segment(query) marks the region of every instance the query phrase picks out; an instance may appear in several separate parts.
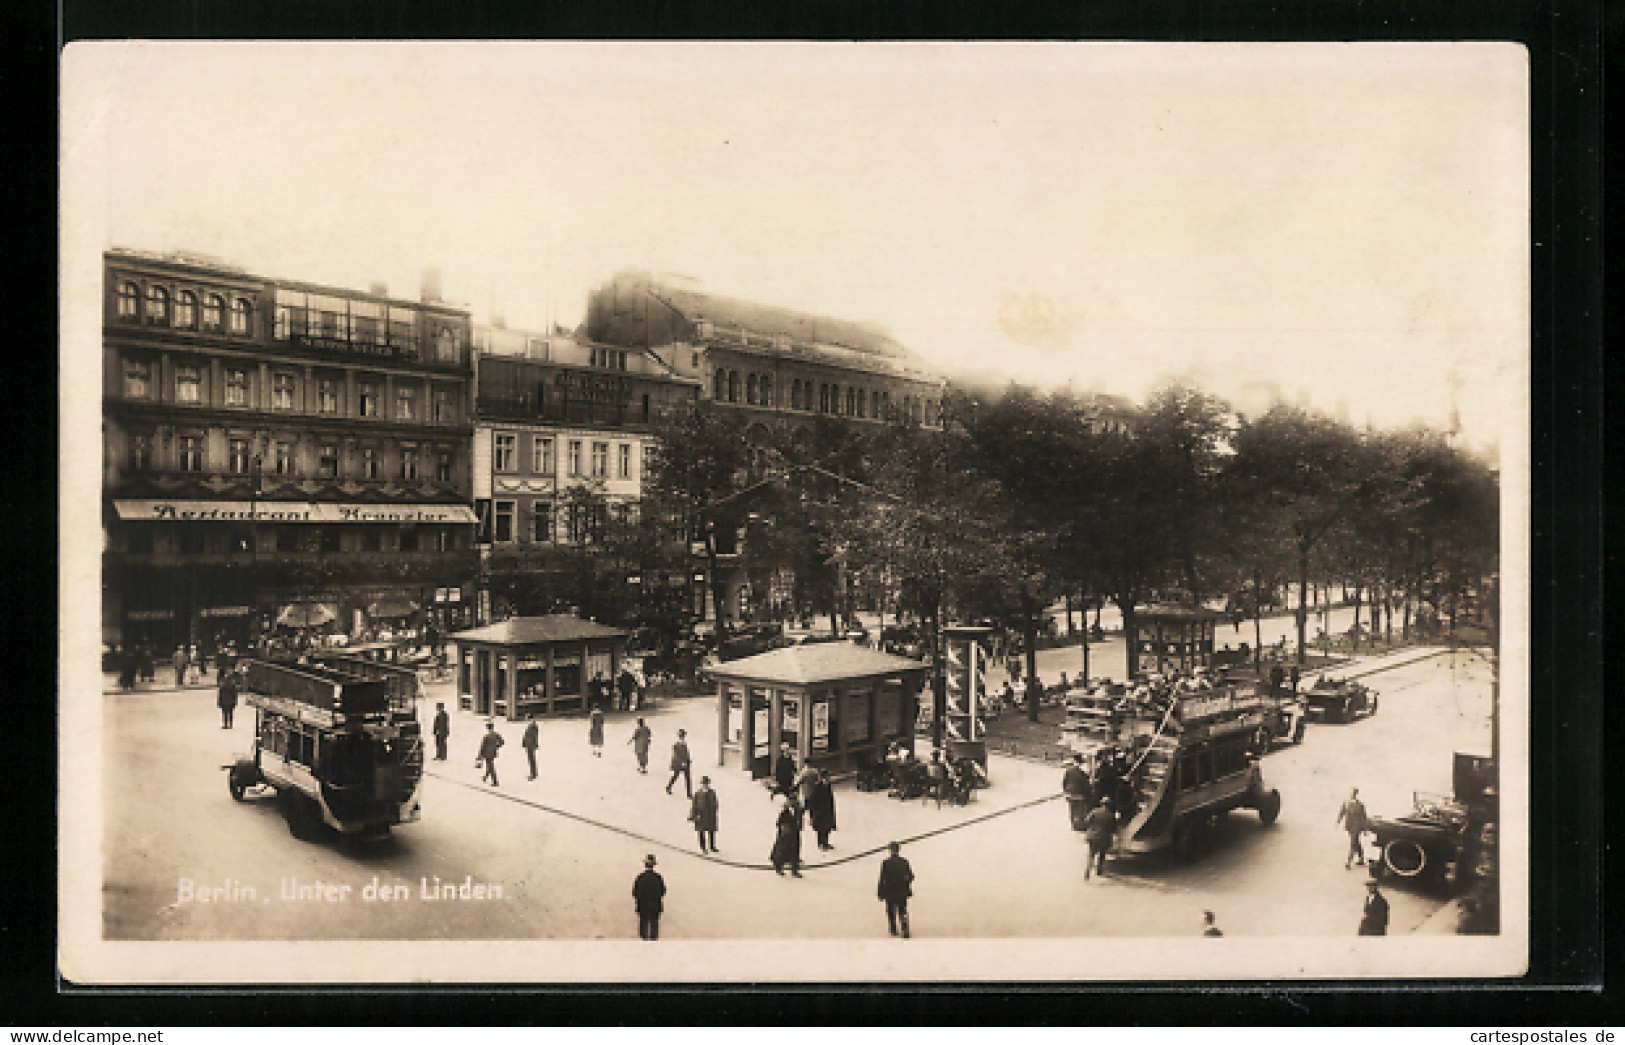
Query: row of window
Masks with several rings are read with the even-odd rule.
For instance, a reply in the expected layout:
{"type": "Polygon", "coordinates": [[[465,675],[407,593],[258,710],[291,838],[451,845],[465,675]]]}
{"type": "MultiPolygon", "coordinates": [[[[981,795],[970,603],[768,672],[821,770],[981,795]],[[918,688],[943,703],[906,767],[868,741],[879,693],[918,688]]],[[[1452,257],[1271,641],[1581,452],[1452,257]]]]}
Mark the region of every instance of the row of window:
{"type": "MultiPolygon", "coordinates": [[[[393,403],[385,403],[385,382],[377,377],[364,377],[357,382],[353,415],[368,418],[390,418],[400,421],[416,421],[423,417],[422,388],[415,384],[396,385],[393,403]]],[[[202,405],[214,402],[209,390],[210,368],[202,363],[178,362],[173,366],[169,399],[175,403],[202,405]]],[[[124,362],[123,394],[127,399],[161,399],[155,375],[160,372],[152,359],[128,358],[124,362]]],[[[249,408],[256,398],[252,393],[257,372],[244,367],[228,366],[222,369],[220,405],[249,408]]],[[[279,411],[301,410],[301,374],[274,370],[270,376],[269,408],[279,411]]],[[[316,378],[316,413],[335,416],[351,414],[342,408],[347,395],[346,379],[334,375],[316,378]]],[[[458,389],[446,386],[435,387],[427,419],[435,423],[456,423],[458,389]]]]}
{"type": "Polygon", "coordinates": [[[120,321],[137,322],[144,318],[147,324],[182,329],[247,335],[251,332],[252,303],[245,297],[232,297],[228,306],[226,298],[216,293],[199,294],[190,290],[180,290],[171,295],[169,288],[154,284],[148,286],[144,294],[136,282],[125,281],[118,284],[116,291],[116,315],[120,321]]]}
{"type": "MultiPolygon", "coordinates": [[[[586,444],[584,440],[573,439],[566,442],[566,474],[570,479],[589,475],[593,478],[606,479],[611,477],[611,443],[595,441],[590,444],[590,471],[584,471],[583,455],[586,444]]],[[[499,473],[518,474],[520,438],[519,433],[497,432],[493,434],[493,470],[499,473]]],[[[537,435],[530,438],[531,474],[550,477],[556,474],[555,441],[553,437],[537,435]]],[[[633,443],[614,444],[615,477],[621,479],[635,479],[636,469],[633,443]]]]}
{"type": "Polygon", "coordinates": [[[612,512],[619,521],[635,522],[637,510],[636,504],[558,504],[551,500],[537,499],[524,502],[513,499],[493,500],[492,539],[497,544],[531,543],[544,544],[561,540],[576,544],[601,540],[612,512]]]}
{"type": "Polygon", "coordinates": [[[466,532],[450,526],[395,526],[380,524],[353,524],[331,525],[286,524],[262,527],[258,537],[251,525],[221,525],[210,523],[136,523],[121,527],[125,552],[135,555],[166,554],[238,554],[262,552],[296,553],[360,551],[365,552],[448,552],[468,547],[466,532]]]}
{"type": "Polygon", "coordinates": [[[748,373],[742,377],[738,370],[719,368],[714,375],[713,397],[716,401],[775,407],[860,418],[885,419],[899,418],[929,425],[938,424],[938,402],[911,395],[902,396],[894,410],[890,391],[797,379],[791,382],[787,398],[782,389],[776,401],[772,375],[748,373]]]}
{"type": "MultiPolygon", "coordinates": [[[[383,450],[367,446],[346,453],[337,441],[326,441],[314,446],[314,476],[324,478],[355,478],[373,480],[388,478],[416,481],[432,475],[436,482],[451,483],[455,474],[453,455],[450,450],[430,451],[407,445],[391,456],[393,467],[386,468],[383,450]]],[[[305,475],[310,465],[292,439],[270,439],[262,446],[248,437],[227,437],[224,469],[210,466],[207,437],[197,433],[174,436],[174,466],[177,471],[195,473],[218,471],[236,475],[265,474],[294,477],[305,475]]],[[[154,450],[155,438],[151,433],[132,433],[129,438],[129,464],[131,471],[144,472],[155,470],[154,450]]]]}
{"type": "Polygon", "coordinates": [[[596,346],[590,350],[590,362],[591,366],[623,371],[627,370],[627,352],[623,350],[596,346]]]}

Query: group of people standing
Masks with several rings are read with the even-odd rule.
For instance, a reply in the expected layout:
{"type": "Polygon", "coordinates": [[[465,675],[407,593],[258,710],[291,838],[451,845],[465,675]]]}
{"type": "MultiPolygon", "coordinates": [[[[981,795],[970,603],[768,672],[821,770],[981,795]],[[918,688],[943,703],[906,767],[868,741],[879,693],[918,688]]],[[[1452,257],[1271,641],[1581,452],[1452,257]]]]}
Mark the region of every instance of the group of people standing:
{"type": "MultiPolygon", "coordinates": [[[[179,645],[167,659],[174,670],[176,687],[205,682],[212,665],[222,678],[233,668],[237,660],[236,647],[228,643],[216,648],[206,643],[201,649],[196,645],[179,645]]],[[[119,687],[126,691],[134,689],[138,681],[156,682],[158,657],[150,646],[141,645],[132,647],[116,647],[111,651],[109,667],[117,673],[119,687]]]]}
{"type": "Polygon", "coordinates": [[[835,848],[828,838],[836,828],[836,812],[833,786],[827,770],[798,765],[788,744],[782,744],[774,770],[770,796],[782,796],[783,800],[775,824],[775,839],[769,856],[776,872],[781,875],[788,866],[793,877],[801,877],[801,839],[805,823],[810,819],[820,850],[827,851],[835,848]]]}

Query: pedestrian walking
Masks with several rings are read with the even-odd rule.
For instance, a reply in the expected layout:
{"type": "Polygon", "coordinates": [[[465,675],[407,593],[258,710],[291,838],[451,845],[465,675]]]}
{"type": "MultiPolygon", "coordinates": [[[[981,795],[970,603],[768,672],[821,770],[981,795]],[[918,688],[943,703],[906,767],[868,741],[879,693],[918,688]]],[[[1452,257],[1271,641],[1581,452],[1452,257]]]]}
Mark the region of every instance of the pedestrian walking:
{"type": "Polygon", "coordinates": [[[604,728],[605,716],[601,707],[594,706],[590,712],[589,721],[589,742],[594,757],[602,757],[602,749],[604,742],[604,728]]]}
{"type": "Polygon", "coordinates": [[[234,675],[230,673],[223,673],[220,678],[217,704],[221,712],[223,729],[233,729],[233,720],[234,710],[238,701],[237,687],[234,675]]]}
{"type": "Polygon", "coordinates": [[[628,669],[623,668],[620,674],[617,678],[616,683],[619,693],[621,710],[626,711],[632,710],[632,699],[637,687],[636,679],[628,669]]]}
{"type": "Polygon", "coordinates": [[[787,743],[781,743],[778,760],[774,768],[774,787],[770,793],[789,796],[794,793],[798,769],[793,755],[787,743]]]}
{"type": "Polygon", "coordinates": [[[827,770],[818,770],[806,805],[811,824],[816,834],[818,849],[826,851],[834,848],[829,839],[830,834],[836,829],[836,812],[833,788],[827,770]]]}
{"type": "Polygon", "coordinates": [[[1349,847],[1345,862],[1345,869],[1349,869],[1354,862],[1364,866],[1366,862],[1363,852],[1361,836],[1370,827],[1365,807],[1358,797],[1358,788],[1353,788],[1349,798],[1339,808],[1336,822],[1342,824],[1348,835],[1349,847]]]}
{"type": "Polygon", "coordinates": [[[1089,808],[1091,795],[1088,775],[1084,767],[1084,756],[1076,753],[1063,774],[1062,789],[1069,809],[1069,821],[1073,830],[1081,831],[1089,808]]]}
{"type": "Polygon", "coordinates": [[[693,824],[698,836],[699,845],[702,852],[717,852],[716,837],[718,822],[718,800],[715,791],[711,789],[709,776],[702,776],[699,787],[695,791],[691,800],[691,810],[688,818],[693,824]]]}
{"type": "Polygon", "coordinates": [[[590,685],[591,703],[595,709],[601,710],[607,707],[609,686],[601,671],[595,673],[590,685]]]}
{"type": "Polygon", "coordinates": [[[527,726],[522,737],[522,746],[526,753],[529,771],[528,779],[534,781],[538,776],[537,757],[537,751],[539,744],[539,728],[533,712],[527,716],[527,726]]]}
{"type": "Polygon", "coordinates": [[[795,780],[795,788],[798,804],[804,807],[809,806],[812,791],[819,779],[819,771],[809,764],[802,767],[795,780]]]}
{"type": "Polygon", "coordinates": [[[119,683],[121,689],[127,691],[134,690],[138,668],[138,656],[135,651],[126,647],[118,653],[119,683]]]}
{"type": "Polygon", "coordinates": [[[900,855],[900,844],[894,841],[889,843],[889,856],[882,862],[877,888],[877,898],[885,903],[890,935],[910,938],[910,930],[907,903],[912,894],[912,884],[914,877],[909,862],[900,855]]]}
{"type": "Polygon", "coordinates": [[[196,645],[190,645],[187,650],[186,665],[186,674],[188,681],[201,681],[203,665],[196,645]]]}
{"type": "Polygon", "coordinates": [[[638,773],[647,774],[647,768],[652,737],[652,733],[643,718],[638,718],[636,726],[628,743],[633,746],[638,765],[638,773]]]}
{"type": "Polygon", "coordinates": [[[775,839],[770,854],[770,859],[777,874],[783,876],[785,866],[789,866],[793,877],[802,877],[800,870],[800,855],[803,812],[795,803],[794,796],[785,797],[776,821],[775,839]]]}
{"type": "Polygon", "coordinates": [[[174,667],[177,687],[184,685],[187,672],[188,663],[186,649],[182,646],[177,646],[172,657],[172,662],[174,667]]]}
{"type": "Polygon", "coordinates": [[[432,730],[436,746],[435,759],[443,761],[447,759],[447,744],[450,730],[449,717],[443,702],[437,702],[437,710],[433,722],[432,730]]]}
{"type": "Polygon", "coordinates": [[[670,794],[673,785],[680,775],[685,783],[685,796],[692,798],[693,792],[690,774],[691,757],[686,740],[686,731],[679,728],[677,740],[673,744],[670,766],[672,772],[665,791],[670,794]]]}
{"type": "Polygon", "coordinates": [[[1085,818],[1084,827],[1089,852],[1084,877],[1088,881],[1094,872],[1105,875],[1105,863],[1113,838],[1115,818],[1108,800],[1103,798],[1085,818]]]}
{"type": "Polygon", "coordinates": [[[500,748],[505,742],[503,737],[495,731],[494,722],[487,720],[487,732],[482,739],[476,761],[476,767],[483,763],[486,770],[482,779],[489,781],[493,786],[498,786],[498,780],[495,768],[495,762],[500,748]]]}
{"type": "Polygon", "coordinates": [[[662,876],[655,870],[656,858],[651,854],[646,856],[643,870],[635,879],[632,891],[639,920],[639,934],[641,939],[649,941],[658,940],[660,916],[663,912],[663,899],[666,889],[662,876]]]}
{"type": "Polygon", "coordinates": [[[1364,901],[1361,918],[1358,929],[1358,936],[1381,936],[1386,935],[1389,917],[1389,905],[1381,893],[1378,881],[1373,877],[1367,881],[1367,894],[1364,901]]]}
{"type": "Polygon", "coordinates": [[[1204,911],[1204,920],[1203,937],[1221,937],[1225,934],[1217,927],[1214,912],[1210,910],[1204,911]]]}
{"type": "Polygon", "coordinates": [[[140,680],[155,682],[156,676],[155,655],[150,646],[142,645],[138,651],[138,676],[140,680]]]}

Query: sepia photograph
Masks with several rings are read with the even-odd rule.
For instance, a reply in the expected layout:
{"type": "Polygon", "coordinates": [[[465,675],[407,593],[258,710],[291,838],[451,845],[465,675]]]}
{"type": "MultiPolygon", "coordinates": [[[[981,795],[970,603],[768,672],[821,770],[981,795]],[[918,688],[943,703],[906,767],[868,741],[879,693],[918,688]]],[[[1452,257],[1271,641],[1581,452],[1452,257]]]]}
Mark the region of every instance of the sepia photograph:
{"type": "Polygon", "coordinates": [[[1502,43],[106,43],[72,43],[62,54],[59,969],[73,984],[716,984],[1450,979],[1516,978],[1529,964],[1530,72],[1524,48],[1502,43]]]}

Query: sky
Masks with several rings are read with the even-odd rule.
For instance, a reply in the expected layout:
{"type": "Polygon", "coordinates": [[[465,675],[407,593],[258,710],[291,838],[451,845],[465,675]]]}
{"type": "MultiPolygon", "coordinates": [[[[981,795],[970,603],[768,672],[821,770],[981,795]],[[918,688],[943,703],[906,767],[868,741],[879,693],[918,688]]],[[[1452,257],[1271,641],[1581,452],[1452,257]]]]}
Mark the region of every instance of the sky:
{"type": "Polygon", "coordinates": [[[63,63],[64,287],[99,279],[99,253],[108,246],[210,252],[255,272],[416,297],[423,268],[441,268],[445,296],[518,327],[575,326],[591,289],[626,267],[687,276],[702,290],[877,324],[936,366],[1141,398],[1163,378],[1182,375],[1255,411],[1272,390],[1360,423],[1448,425],[1454,400],[1469,444],[1492,445],[1527,408],[1529,330],[1527,70],[1523,49],[1501,44],[107,44],[72,44],[63,63]]]}

